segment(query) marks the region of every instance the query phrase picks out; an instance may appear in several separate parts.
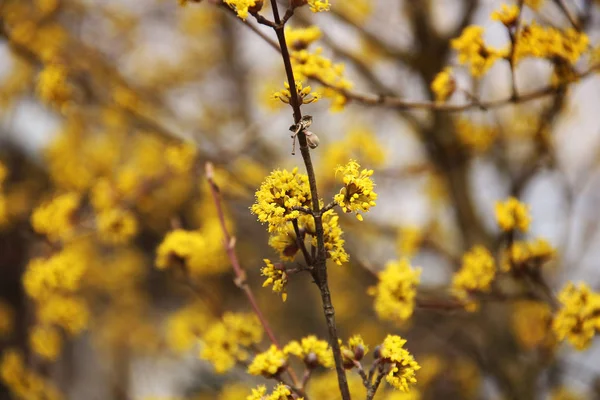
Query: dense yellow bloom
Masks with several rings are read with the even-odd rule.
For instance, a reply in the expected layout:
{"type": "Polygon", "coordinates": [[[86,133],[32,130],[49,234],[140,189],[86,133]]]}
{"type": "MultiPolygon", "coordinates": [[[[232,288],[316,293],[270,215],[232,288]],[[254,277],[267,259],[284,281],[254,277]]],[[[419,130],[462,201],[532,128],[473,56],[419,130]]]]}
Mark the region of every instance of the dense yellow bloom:
{"type": "Polygon", "coordinates": [[[52,361],[56,360],[62,349],[62,338],[59,331],[55,327],[39,326],[35,326],[30,333],[29,337],[30,347],[35,353],[44,358],[52,361]]]}
{"type": "Polygon", "coordinates": [[[237,361],[246,361],[250,356],[249,347],[262,341],[263,329],[258,319],[254,314],[225,313],[221,322],[212,324],[202,336],[203,347],[200,353],[200,358],[207,360],[212,364],[217,373],[223,373],[234,367],[237,361]]]}
{"type": "Polygon", "coordinates": [[[516,241],[503,253],[502,266],[503,271],[508,271],[512,269],[520,269],[528,267],[539,267],[544,263],[552,259],[556,256],[556,250],[545,240],[541,238],[536,239],[528,242],[520,241],[516,241]]]}
{"type": "MultiPolygon", "coordinates": [[[[339,217],[334,210],[329,210],[323,214],[322,221],[323,223],[325,248],[327,253],[327,257],[337,264],[341,265],[349,260],[349,256],[344,249],[345,240],[342,238],[343,232],[339,224],[339,217]]],[[[314,220],[310,220],[311,223],[307,227],[307,232],[312,235],[312,245],[316,247],[317,245],[316,229],[314,225],[314,220]]]]}
{"type": "Polygon", "coordinates": [[[594,336],[600,329],[600,293],[592,292],[587,284],[582,283],[577,286],[570,282],[562,289],[557,298],[561,304],[561,308],[555,316],[553,321],[552,328],[557,337],[560,341],[565,340],[569,341],[577,350],[584,350],[589,346],[594,336]]]}
{"type": "Polygon", "coordinates": [[[470,64],[470,71],[473,76],[477,78],[483,76],[494,63],[500,58],[505,56],[504,53],[490,47],[486,46],[483,40],[483,28],[472,24],[464,29],[460,37],[451,41],[451,47],[458,51],[458,59],[461,64],[470,64]]]}
{"type": "Polygon", "coordinates": [[[585,33],[579,32],[572,28],[562,30],[552,27],[541,26],[533,22],[520,29],[516,37],[515,54],[515,62],[527,57],[545,58],[551,60],[559,60],[574,65],[588,49],[589,39],[585,33]]]}
{"type": "Polygon", "coordinates": [[[294,168],[292,172],[277,170],[273,171],[265,180],[255,195],[256,199],[255,203],[251,208],[251,212],[256,215],[261,223],[268,223],[269,227],[269,232],[273,232],[279,229],[286,228],[286,223],[301,216],[301,212],[293,209],[295,206],[311,208],[310,191],[307,175],[302,174],[298,174],[298,168],[294,168]]]}
{"type": "Polygon", "coordinates": [[[501,229],[505,231],[512,231],[510,230],[518,229],[523,232],[527,232],[531,219],[529,213],[528,206],[513,197],[509,197],[505,202],[496,202],[495,209],[496,220],[501,229]]]}
{"type": "Polygon", "coordinates": [[[72,90],[68,82],[68,71],[66,67],[59,63],[50,63],[45,65],[43,70],[39,74],[37,85],[37,93],[41,100],[50,105],[62,109],[72,97],[72,90]]]}
{"type": "Polygon", "coordinates": [[[81,196],[75,192],[69,192],[55,197],[51,200],[41,205],[32,212],[31,223],[34,230],[38,233],[46,235],[50,241],[65,241],[73,238],[76,229],[77,215],[80,206],[81,196]]]}
{"type": "Polygon", "coordinates": [[[268,259],[264,259],[266,266],[261,269],[261,275],[267,278],[263,283],[263,287],[268,287],[266,286],[273,285],[272,290],[277,293],[281,293],[282,300],[285,302],[287,298],[287,275],[285,271],[285,267],[281,265],[275,267],[272,262],[268,259]]]}
{"type": "Polygon", "coordinates": [[[0,299],[0,340],[5,339],[11,335],[14,329],[14,310],[10,306],[10,305],[0,299]]]}
{"type": "Polygon", "coordinates": [[[434,79],[431,84],[431,89],[435,96],[436,102],[445,102],[453,94],[456,89],[456,83],[452,75],[452,68],[446,66],[442,71],[438,73],[434,79]]]}
{"type": "Polygon", "coordinates": [[[180,353],[190,350],[199,342],[200,335],[207,330],[210,320],[203,304],[197,302],[189,305],[173,313],[167,318],[166,325],[166,341],[170,349],[180,353]]]}
{"type": "Polygon", "coordinates": [[[490,252],[483,246],[474,246],[471,250],[464,254],[461,269],[454,275],[452,283],[452,290],[455,296],[459,299],[467,302],[467,309],[474,311],[477,305],[470,300],[470,295],[476,292],[489,292],[491,289],[491,284],[495,277],[496,273],[496,268],[494,259],[490,252]]]}
{"type": "Polygon", "coordinates": [[[271,345],[268,350],[265,351],[256,355],[248,367],[247,371],[251,375],[262,375],[266,377],[272,377],[277,375],[282,372],[286,367],[288,358],[285,352],[279,349],[275,345],[271,345]]]}
{"type": "MultiPolygon", "coordinates": [[[[292,222],[287,222],[284,227],[271,233],[268,243],[272,248],[278,252],[279,256],[282,260],[292,261],[295,257],[298,251],[300,250],[297,241],[297,237],[292,222]]],[[[307,215],[301,215],[298,219],[299,228],[302,232],[312,217],[307,215]]]]}
{"type": "Polygon", "coordinates": [[[261,11],[260,10],[263,4],[263,0],[224,0],[225,3],[235,10],[239,18],[243,20],[247,18],[249,13],[261,11]]]}
{"type": "Polygon", "coordinates": [[[308,3],[311,11],[315,13],[318,12],[329,11],[330,7],[330,5],[329,0],[308,0],[308,3]]]}
{"type": "Polygon", "coordinates": [[[334,200],[339,204],[345,213],[355,212],[358,220],[362,221],[362,215],[358,212],[368,212],[370,208],[376,205],[377,193],[374,192],[374,184],[371,178],[374,170],[360,169],[360,165],[356,161],[352,160],[347,164],[336,168],[336,175],[340,173],[344,186],[339,193],[334,196],[334,200]]]}
{"type": "Polygon", "coordinates": [[[552,317],[550,308],[548,304],[537,301],[521,301],[514,304],[514,310],[512,314],[511,326],[517,340],[524,349],[532,349],[546,342],[548,338],[551,326],[552,317]]]}
{"type": "MultiPolygon", "coordinates": [[[[302,82],[298,81],[295,82],[296,88],[296,92],[299,98],[301,104],[308,104],[316,102],[321,98],[320,94],[316,92],[312,92],[311,86],[303,86],[302,82]]],[[[273,93],[272,95],[274,99],[277,99],[281,101],[286,104],[290,104],[292,96],[288,82],[286,81],[284,84],[284,89],[273,93]]]]}
{"type": "Polygon", "coordinates": [[[37,316],[38,320],[41,324],[55,325],[61,327],[68,333],[72,335],[77,335],[87,328],[90,317],[90,312],[85,302],[80,298],[73,296],[64,296],[56,295],[43,302],[38,304],[37,316]]]}
{"type": "Polygon", "coordinates": [[[310,26],[306,28],[293,28],[287,25],[286,24],[285,31],[286,40],[290,49],[295,50],[295,51],[305,49],[311,44],[315,42],[321,38],[322,33],[319,27],[315,25],[310,26]]]}
{"type": "Polygon", "coordinates": [[[469,119],[461,117],[455,123],[455,133],[461,144],[474,153],[482,153],[489,149],[494,142],[498,134],[498,131],[496,127],[490,125],[480,124],[476,124],[470,121],[469,119]]]}
{"type": "Polygon", "coordinates": [[[416,294],[416,286],[418,285],[421,271],[420,268],[413,269],[406,258],[399,261],[391,261],[387,263],[385,269],[378,273],[378,283],[376,287],[369,289],[369,293],[375,296],[374,305],[375,310],[380,319],[399,322],[404,322],[412,316],[416,294]]]}
{"type": "Polygon", "coordinates": [[[395,388],[405,392],[410,391],[410,386],[417,382],[415,375],[416,371],[421,368],[410,353],[402,347],[407,341],[396,335],[388,335],[381,346],[381,356],[384,362],[391,364],[389,372],[386,376],[386,381],[395,388]]]}
{"type": "Polygon", "coordinates": [[[510,5],[502,4],[500,10],[492,12],[491,17],[492,20],[496,20],[501,22],[508,27],[513,25],[516,21],[520,13],[520,8],[516,5],[510,5]]]}
{"type": "MultiPolygon", "coordinates": [[[[290,388],[286,385],[280,383],[272,390],[271,394],[267,394],[267,388],[263,385],[256,387],[258,388],[253,389],[251,394],[246,397],[246,400],[288,400],[292,399],[292,392],[290,388]]],[[[299,400],[303,400],[303,398],[297,398],[299,400]]]]}
{"type": "Polygon", "coordinates": [[[115,208],[100,212],[97,216],[97,222],[98,234],[101,241],[110,244],[126,244],[137,234],[138,228],[138,224],[134,214],[128,210],[115,208]]]}
{"type": "Polygon", "coordinates": [[[330,368],[334,366],[334,360],[332,351],[329,345],[326,341],[317,339],[313,334],[304,338],[302,338],[300,342],[296,341],[292,341],[283,348],[283,352],[288,355],[291,354],[296,356],[303,360],[306,365],[310,368],[314,368],[318,365],[322,366],[326,368],[330,368]]]}
{"type": "Polygon", "coordinates": [[[62,400],[63,397],[56,387],[33,370],[28,368],[25,364],[25,360],[23,354],[14,348],[8,348],[3,351],[0,361],[0,378],[16,399],[33,399],[56,400],[62,400]]]}

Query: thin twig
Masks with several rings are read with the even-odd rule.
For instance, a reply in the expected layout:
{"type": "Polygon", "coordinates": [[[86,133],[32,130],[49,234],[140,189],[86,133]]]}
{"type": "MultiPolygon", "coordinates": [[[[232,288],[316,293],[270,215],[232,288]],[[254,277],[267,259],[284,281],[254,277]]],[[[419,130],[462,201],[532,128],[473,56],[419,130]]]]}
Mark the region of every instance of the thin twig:
{"type": "Polygon", "coordinates": [[[297,218],[296,220],[295,218],[292,222],[295,234],[296,234],[296,241],[297,245],[300,249],[304,257],[305,261],[308,266],[312,266],[313,262],[313,261],[307,249],[300,231],[297,218]]]}
{"type": "Polygon", "coordinates": [[[380,385],[382,380],[385,375],[383,367],[384,366],[380,364],[379,368],[379,372],[376,378],[374,383],[370,387],[367,394],[366,400],[372,400],[374,397],[380,385]]]}

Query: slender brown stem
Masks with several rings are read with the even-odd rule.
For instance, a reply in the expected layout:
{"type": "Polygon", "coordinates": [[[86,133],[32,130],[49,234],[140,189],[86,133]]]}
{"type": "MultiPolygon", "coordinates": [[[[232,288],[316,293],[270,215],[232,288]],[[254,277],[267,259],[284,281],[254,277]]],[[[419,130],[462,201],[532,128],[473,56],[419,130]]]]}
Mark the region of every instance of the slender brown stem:
{"type": "Polygon", "coordinates": [[[374,383],[369,387],[367,394],[366,400],[373,400],[374,397],[380,385],[382,380],[385,375],[383,367],[380,363],[379,367],[379,371],[374,383]]]}
{"type": "MultiPolygon", "coordinates": [[[[306,168],[311,193],[311,197],[317,240],[317,253],[313,260],[314,268],[312,275],[320,290],[326,322],[328,327],[330,344],[333,350],[339,387],[343,400],[351,399],[339,344],[335,319],[335,313],[328,284],[326,261],[327,257],[324,240],[324,231],[317,188],[316,178],[305,133],[302,129],[297,135],[303,160],[306,168]]],[[[291,93],[290,103],[293,110],[294,123],[299,124],[302,117],[299,97],[295,89],[296,85],[289,52],[286,41],[284,27],[279,12],[276,0],[271,0],[274,19],[277,26],[274,30],[277,36],[291,93]]]]}
{"type": "Polygon", "coordinates": [[[296,241],[297,245],[300,249],[301,250],[305,260],[307,266],[312,266],[313,262],[313,261],[308,251],[304,242],[304,238],[301,235],[301,233],[299,229],[298,221],[299,220],[295,219],[292,222],[293,226],[296,236],[296,241]]]}
{"type": "MultiPolygon", "coordinates": [[[[223,211],[219,187],[214,181],[214,169],[211,163],[206,163],[206,174],[207,178],[216,208],[218,217],[223,235],[226,252],[234,270],[235,278],[234,282],[245,294],[253,310],[260,322],[271,343],[280,348],[281,347],[276,338],[270,325],[261,310],[251,289],[246,280],[246,274],[240,263],[235,250],[235,238],[231,236],[227,228],[223,211]]],[[[296,388],[298,385],[298,379],[293,370],[288,367],[288,371],[296,388]]]]}

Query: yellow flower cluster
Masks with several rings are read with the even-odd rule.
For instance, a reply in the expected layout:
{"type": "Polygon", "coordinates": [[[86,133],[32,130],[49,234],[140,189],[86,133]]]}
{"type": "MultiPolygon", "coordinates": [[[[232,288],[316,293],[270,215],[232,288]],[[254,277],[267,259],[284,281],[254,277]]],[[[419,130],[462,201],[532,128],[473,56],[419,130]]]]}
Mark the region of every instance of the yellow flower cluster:
{"type": "Polygon", "coordinates": [[[244,20],[248,17],[249,13],[259,12],[263,5],[263,0],[224,0],[224,2],[234,10],[235,10],[237,14],[240,19],[244,20]]]}
{"type": "Polygon", "coordinates": [[[520,8],[516,5],[510,5],[502,4],[500,10],[494,11],[491,15],[491,19],[502,22],[505,26],[509,27],[515,24],[520,14],[520,8]]]}
{"type": "Polygon", "coordinates": [[[574,65],[588,49],[589,39],[585,33],[579,32],[572,28],[562,30],[552,27],[544,27],[533,22],[519,30],[517,37],[514,51],[515,62],[527,57],[545,58],[555,62],[558,60],[569,64],[574,65]]]}
{"type": "Polygon", "coordinates": [[[344,72],[345,68],[344,64],[335,64],[329,59],[322,55],[323,49],[318,46],[313,53],[305,49],[297,51],[292,51],[290,55],[294,72],[297,77],[302,80],[314,79],[327,86],[322,92],[323,96],[332,98],[333,102],[331,108],[332,111],[341,111],[347,102],[347,98],[341,92],[351,89],[354,84],[344,77],[344,72]]]}
{"type": "Polygon", "coordinates": [[[498,134],[498,131],[496,127],[490,125],[480,124],[476,124],[465,118],[459,118],[455,123],[455,133],[460,143],[469,150],[475,153],[483,153],[488,150],[495,140],[498,134]]]}
{"type": "Polygon", "coordinates": [[[537,301],[521,301],[514,304],[511,322],[512,329],[518,342],[526,349],[532,349],[548,342],[552,319],[551,310],[548,304],[537,301]]]}
{"type": "Polygon", "coordinates": [[[449,98],[450,98],[456,89],[456,82],[452,75],[452,68],[446,66],[442,71],[438,73],[434,79],[431,84],[431,89],[434,94],[436,101],[441,103],[445,102],[449,98]]]}
{"type": "Polygon", "coordinates": [[[130,242],[133,237],[138,233],[138,223],[134,214],[129,210],[118,208],[112,208],[101,212],[97,215],[96,220],[99,239],[104,243],[116,245],[117,244],[126,244],[130,242]]]}
{"type": "Polygon", "coordinates": [[[43,71],[42,70],[39,75],[37,85],[37,93],[41,100],[47,104],[57,108],[63,112],[66,110],[66,106],[73,95],[71,86],[68,81],[68,70],[65,65],[56,62],[45,64],[43,71]]]}
{"type": "Polygon", "coordinates": [[[329,0],[308,0],[309,7],[312,12],[316,13],[318,12],[329,11],[330,7],[330,5],[329,0]]]}
{"type": "Polygon", "coordinates": [[[321,38],[322,34],[321,30],[318,26],[314,25],[304,28],[293,28],[286,25],[285,30],[285,34],[288,45],[291,49],[296,51],[300,50],[305,49],[311,44],[315,42],[321,38]]]}
{"type": "Polygon", "coordinates": [[[561,304],[561,308],[555,316],[553,321],[552,328],[558,339],[561,341],[566,339],[569,342],[578,350],[583,350],[589,346],[595,334],[600,331],[600,293],[592,292],[587,284],[582,283],[577,286],[570,281],[562,290],[558,296],[558,299],[561,304]]]}
{"type": "Polygon", "coordinates": [[[369,352],[369,348],[364,342],[363,338],[359,335],[353,335],[348,341],[347,345],[342,344],[341,339],[339,340],[343,359],[345,368],[349,369],[355,366],[354,362],[359,361],[369,352]]]}
{"type": "Polygon", "coordinates": [[[182,353],[192,349],[195,345],[199,343],[200,336],[204,333],[209,325],[210,319],[207,313],[206,308],[201,302],[194,302],[173,313],[167,318],[166,325],[166,341],[170,349],[178,353],[182,353]]]}
{"type": "Polygon", "coordinates": [[[374,170],[360,169],[360,165],[356,161],[352,160],[347,164],[336,168],[336,175],[340,172],[344,186],[339,193],[334,196],[334,200],[339,204],[345,213],[355,212],[358,220],[362,222],[363,218],[359,212],[368,212],[370,208],[376,205],[377,193],[374,192],[374,184],[371,178],[374,170]]]}
{"type": "Polygon", "coordinates": [[[3,353],[0,363],[0,378],[16,399],[33,399],[56,400],[62,400],[63,396],[53,385],[37,373],[25,365],[25,360],[22,354],[17,350],[13,348],[8,348],[3,353]]]}
{"type": "Polygon", "coordinates": [[[81,202],[81,195],[75,192],[70,192],[56,196],[51,200],[42,204],[32,212],[31,223],[33,228],[37,233],[46,235],[50,241],[68,241],[74,237],[76,229],[77,215],[81,202]]]}
{"type": "Polygon", "coordinates": [[[282,300],[285,302],[287,298],[287,275],[283,266],[275,267],[272,262],[268,259],[264,259],[266,266],[261,269],[261,275],[267,278],[263,283],[263,287],[268,287],[266,286],[273,285],[272,290],[277,293],[281,293],[282,300]]]}
{"type": "Polygon", "coordinates": [[[528,267],[538,267],[544,263],[552,259],[556,256],[556,250],[545,240],[541,238],[536,239],[528,242],[522,241],[515,241],[509,248],[505,250],[504,256],[502,260],[502,268],[504,272],[509,271],[512,269],[522,269],[528,267]]]}
{"type": "MultiPolygon", "coordinates": [[[[299,98],[301,104],[310,104],[319,100],[321,96],[318,92],[312,92],[311,86],[304,87],[302,83],[298,80],[295,82],[296,86],[296,92],[299,98]]],[[[290,104],[292,96],[289,84],[286,80],[284,83],[284,89],[273,93],[273,98],[281,101],[286,104],[290,104]]]]}
{"type": "Polygon", "coordinates": [[[471,299],[471,295],[475,292],[489,292],[491,288],[491,284],[495,277],[496,273],[496,268],[494,259],[490,252],[484,247],[479,245],[474,247],[463,255],[462,265],[460,270],[454,275],[452,283],[452,290],[454,295],[459,299],[463,301],[467,301],[466,306],[469,311],[475,311],[478,305],[471,299]]]}
{"type": "Polygon", "coordinates": [[[212,364],[217,373],[224,373],[233,368],[238,361],[246,361],[250,356],[250,352],[248,348],[258,343],[262,340],[263,330],[259,320],[255,315],[251,314],[229,313],[224,314],[222,321],[212,324],[202,336],[202,349],[200,353],[200,358],[207,360],[212,364]]]}
{"type": "Polygon", "coordinates": [[[417,382],[415,375],[417,370],[421,368],[419,364],[414,359],[412,355],[403,346],[407,341],[396,335],[388,335],[385,339],[381,347],[380,354],[384,362],[390,364],[390,370],[386,376],[386,380],[390,385],[404,392],[410,392],[410,386],[417,382]]]}
{"type": "Polygon", "coordinates": [[[481,26],[471,25],[464,29],[460,37],[451,41],[451,47],[458,51],[458,59],[461,64],[470,64],[470,71],[473,76],[477,78],[483,76],[496,61],[501,58],[506,56],[505,52],[492,48],[486,45],[483,39],[484,30],[481,26]]]}
{"type": "Polygon", "coordinates": [[[30,348],[37,354],[47,360],[53,361],[57,359],[62,349],[62,338],[59,331],[55,327],[41,326],[36,326],[30,331],[29,338],[30,348]]]}
{"type": "Polygon", "coordinates": [[[293,209],[295,207],[311,208],[310,191],[307,175],[302,174],[298,174],[298,168],[294,168],[292,172],[277,170],[273,171],[264,181],[259,189],[256,193],[256,202],[251,208],[251,212],[256,215],[261,223],[268,223],[269,227],[269,232],[273,232],[279,229],[286,228],[287,222],[300,217],[301,212],[293,209]]]}
{"type": "Polygon", "coordinates": [[[399,261],[391,261],[387,263],[385,269],[378,273],[378,282],[377,286],[369,289],[369,294],[375,295],[374,307],[377,314],[381,319],[386,320],[400,322],[404,322],[412,316],[416,294],[416,286],[418,285],[421,271],[420,268],[413,269],[406,258],[399,261]]]}
{"type": "MultiPolygon", "coordinates": [[[[329,258],[338,265],[341,265],[349,260],[349,256],[346,252],[344,248],[345,241],[342,237],[343,232],[339,224],[339,217],[334,210],[329,210],[323,214],[322,218],[324,233],[324,241],[328,259],[329,258]]],[[[308,230],[309,233],[313,235],[312,241],[312,245],[316,247],[317,243],[316,230],[308,230]]]]}
{"type": "Polygon", "coordinates": [[[527,205],[521,202],[517,199],[513,197],[509,197],[505,202],[496,202],[495,209],[496,220],[501,229],[507,232],[517,229],[523,232],[527,232],[531,219],[527,205]]]}
{"type": "Polygon", "coordinates": [[[292,399],[303,400],[303,397],[292,397],[292,392],[290,388],[284,384],[280,383],[272,390],[271,394],[267,394],[267,390],[265,386],[260,386],[255,389],[252,389],[252,393],[246,397],[246,400],[288,400],[292,399]]]}
{"type": "Polygon", "coordinates": [[[228,267],[224,257],[222,247],[217,243],[213,243],[215,238],[219,238],[219,232],[189,231],[181,229],[176,229],[167,234],[157,250],[156,264],[157,268],[162,270],[167,269],[183,268],[185,272],[190,274],[194,277],[203,276],[221,272],[228,267]]]}
{"type": "Polygon", "coordinates": [[[269,378],[277,375],[284,371],[287,365],[288,358],[286,353],[278,348],[274,345],[271,345],[268,350],[265,351],[256,355],[248,367],[247,371],[251,375],[262,375],[269,378]]]}
{"type": "MultiPolygon", "coordinates": [[[[286,222],[285,228],[277,230],[271,233],[268,243],[279,255],[282,260],[292,261],[299,250],[296,233],[293,226],[292,222],[286,222]]],[[[314,220],[309,215],[301,215],[298,219],[298,223],[301,234],[306,233],[306,226],[312,223],[314,226],[314,220]]],[[[301,237],[302,241],[304,238],[302,235],[301,237]]]]}
{"type": "Polygon", "coordinates": [[[323,340],[319,340],[315,335],[312,335],[302,338],[300,342],[296,341],[292,341],[283,348],[283,352],[287,355],[293,355],[300,358],[305,363],[308,368],[314,368],[318,366],[322,366],[326,368],[330,368],[334,366],[334,360],[332,351],[328,343],[323,340]]]}

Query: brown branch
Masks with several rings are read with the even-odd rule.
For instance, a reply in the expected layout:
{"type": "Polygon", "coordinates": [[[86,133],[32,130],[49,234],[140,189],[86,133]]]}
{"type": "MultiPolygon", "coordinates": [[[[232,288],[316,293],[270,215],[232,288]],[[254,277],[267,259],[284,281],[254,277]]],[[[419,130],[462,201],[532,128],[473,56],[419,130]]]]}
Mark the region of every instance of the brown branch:
{"type": "MultiPolygon", "coordinates": [[[[261,310],[251,289],[246,280],[246,274],[239,261],[235,249],[235,237],[231,236],[227,228],[220,195],[220,189],[214,181],[214,168],[209,161],[206,165],[206,175],[217,212],[218,217],[223,235],[225,248],[235,274],[235,283],[245,294],[253,310],[260,322],[271,343],[280,348],[281,347],[274,335],[273,331],[261,310]]],[[[297,377],[292,369],[288,367],[288,371],[296,387],[298,386],[298,381],[297,377]]]]}
{"type": "MultiPolygon", "coordinates": [[[[317,240],[317,252],[312,273],[321,293],[324,313],[328,327],[330,344],[333,350],[339,387],[343,400],[351,399],[339,344],[335,319],[335,314],[327,279],[326,252],[324,240],[324,231],[321,214],[315,174],[304,129],[297,134],[303,160],[307,171],[314,217],[317,240]]],[[[299,96],[295,89],[296,85],[289,52],[286,41],[284,26],[280,17],[276,0],[270,0],[273,11],[274,20],[277,25],[275,31],[279,44],[289,86],[291,90],[291,97],[290,101],[293,111],[294,123],[299,124],[302,117],[299,96]]]]}

